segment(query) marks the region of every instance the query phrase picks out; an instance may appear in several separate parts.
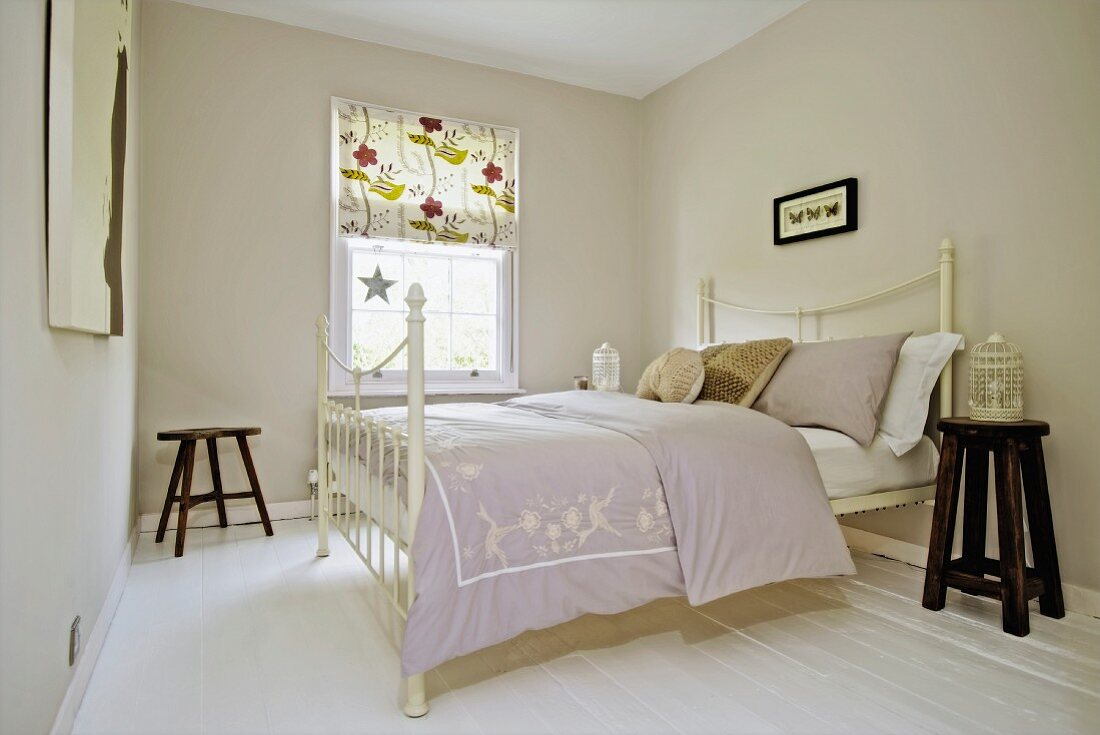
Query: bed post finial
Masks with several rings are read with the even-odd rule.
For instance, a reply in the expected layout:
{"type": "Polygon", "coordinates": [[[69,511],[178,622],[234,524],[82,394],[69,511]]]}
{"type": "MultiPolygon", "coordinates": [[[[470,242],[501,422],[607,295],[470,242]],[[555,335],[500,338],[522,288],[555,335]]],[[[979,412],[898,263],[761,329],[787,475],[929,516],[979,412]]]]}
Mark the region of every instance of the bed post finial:
{"type": "Polygon", "coordinates": [[[318,474],[317,505],[318,540],[316,553],[319,558],[329,556],[328,535],[329,507],[329,468],[327,460],[327,449],[326,432],[328,417],[327,399],[328,395],[328,318],[322,313],[316,320],[317,334],[316,356],[317,364],[316,411],[317,470],[318,474]]]}
{"type": "Polygon", "coordinates": [[[708,288],[707,279],[703,278],[699,278],[697,285],[697,345],[701,347],[706,341],[705,336],[706,326],[705,322],[706,310],[706,303],[708,288]]]}
{"type": "MultiPolygon", "coordinates": [[[[945,238],[939,247],[940,291],[940,323],[939,327],[941,332],[954,332],[953,303],[955,252],[954,246],[950,238],[945,238]]],[[[950,417],[954,411],[952,358],[949,358],[940,376],[940,418],[950,417]]]]}
{"type": "Polygon", "coordinates": [[[422,286],[418,282],[414,282],[410,286],[405,299],[411,310],[416,309],[417,313],[421,311],[426,301],[422,286]]]}

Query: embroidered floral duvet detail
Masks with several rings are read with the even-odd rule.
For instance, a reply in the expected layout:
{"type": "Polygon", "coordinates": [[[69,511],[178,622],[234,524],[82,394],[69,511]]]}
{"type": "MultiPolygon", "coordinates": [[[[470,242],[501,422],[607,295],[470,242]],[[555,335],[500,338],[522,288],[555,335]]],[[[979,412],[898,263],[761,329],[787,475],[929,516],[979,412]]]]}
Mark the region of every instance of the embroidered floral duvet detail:
{"type": "MultiPolygon", "coordinates": [[[[461,407],[431,406],[426,413],[425,441],[429,468],[424,512],[437,501],[453,524],[460,584],[504,572],[513,573],[535,566],[609,556],[675,549],[674,535],[659,477],[647,453],[637,442],[618,433],[573,422],[550,421],[528,412],[500,406],[461,407]],[[566,464],[555,460],[539,447],[552,444],[571,458],[566,464]],[[615,447],[617,460],[609,462],[605,452],[609,443],[615,447]]],[[[405,425],[402,409],[382,409],[372,412],[392,424],[405,425]]]]}
{"type": "Polygon", "coordinates": [[[507,486],[507,492],[497,494],[495,480],[501,468],[494,468],[489,461],[461,461],[454,454],[474,452],[472,447],[448,436],[446,446],[435,442],[438,432],[428,430],[428,451],[444,488],[453,513],[466,505],[464,498],[477,498],[476,517],[480,522],[479,538],[462,544],[461,562],[464,580],[485,573],[581,555],[617,553],[673,546],[674,540],[662,489],[621,482],[605,489],[596,489],[582,477],[567,479],[565,474],[549,483],[561,488],[550,493],[537,479],[529,478],[507,486]],[[587,487],[588,491],[567,493],[562,490],[570,484],[587,487]]]}

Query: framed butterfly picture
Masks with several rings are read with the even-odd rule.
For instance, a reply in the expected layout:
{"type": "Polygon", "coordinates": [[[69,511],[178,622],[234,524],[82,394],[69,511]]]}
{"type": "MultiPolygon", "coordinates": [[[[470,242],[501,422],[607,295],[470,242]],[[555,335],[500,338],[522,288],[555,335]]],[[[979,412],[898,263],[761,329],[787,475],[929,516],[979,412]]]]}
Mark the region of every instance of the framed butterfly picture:
{"type": "Polygon", "coordinates": [[[858,211],[857,178],[849,178],[800,191],[774,199],[773,213],[774,235],[774,245],[782,245],[844,232],[855,231],[858,227],[858,211]]]}

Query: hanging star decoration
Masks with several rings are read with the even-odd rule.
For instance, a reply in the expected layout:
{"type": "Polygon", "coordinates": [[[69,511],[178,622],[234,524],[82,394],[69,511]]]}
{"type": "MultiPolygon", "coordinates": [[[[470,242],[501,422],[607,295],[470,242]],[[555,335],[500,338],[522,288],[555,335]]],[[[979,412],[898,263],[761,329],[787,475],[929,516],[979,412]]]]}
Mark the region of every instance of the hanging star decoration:
{"type": "Polygon", "coordinates": [[[390,303],[388,297],[387,290],[398,282],[395,280],[389,280],[382,277],[380,266],[376,266],[373,276],[369,278],[359,276],[359,280],[367,287],[368,291],[365,301],[369,301],[373,297],[377,296],[387,303],[390,303]]]}

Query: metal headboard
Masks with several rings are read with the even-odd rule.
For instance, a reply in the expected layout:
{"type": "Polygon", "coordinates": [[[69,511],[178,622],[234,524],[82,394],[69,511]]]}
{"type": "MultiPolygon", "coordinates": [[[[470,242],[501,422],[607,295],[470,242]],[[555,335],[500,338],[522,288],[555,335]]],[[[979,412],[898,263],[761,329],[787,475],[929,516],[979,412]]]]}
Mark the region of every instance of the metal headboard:
{"type": "MultiPolygon", "coordinates": [[[[701,278],[698,283],[697,308],[697,338],[700,345],[706,343],[707,304],[716,306],[753,314],[795,317],[797,341],[802,342],[802,317],[845,310],[876,300],[938,277],[940,294],[939,305],[939,330],[945,332],[954,332],[953,305],[954,275],[954,246],[950,239],[944,239],[939,247],[939,260],[937,268],[891,287],[847,301],[810,308],[799,306],[789,309],[761,309],[722,301],[711,297],[708,292],[708,281],[701,278]]],[[[940,396],[940,415],[945,417],[953,414],[952,360],[949,359],[939,378],[940,396]]]]}

